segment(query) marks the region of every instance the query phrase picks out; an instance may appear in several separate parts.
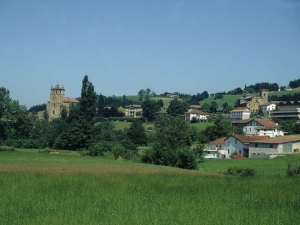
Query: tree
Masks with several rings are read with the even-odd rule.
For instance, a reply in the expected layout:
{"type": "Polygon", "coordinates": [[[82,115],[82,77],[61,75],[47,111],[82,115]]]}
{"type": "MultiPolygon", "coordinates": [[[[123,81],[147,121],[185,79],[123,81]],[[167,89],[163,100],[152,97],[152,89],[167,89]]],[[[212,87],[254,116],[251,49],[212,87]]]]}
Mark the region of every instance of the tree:
{"type": "Polygon", "coordinates": [[[104,97],[101,93],[98,97],[97,106],[97,117],[104,117],[104,97]]]}
{"type": "Polygon", "coordinates": [[[90,81],[89,83],[88,77],[86,74],[82,82],[81,96],[79,104],[80,108],[80,116],[89,123],[92,124],[93,124],[93,118],[94,120],[96,110],[95,109],[96,94],[94,91],[94,87],[92,83],[90,81]]]}
{"type": "Polygon", "coordinates": [[[181,102],[183,101],[178,100],[178,98],[174,98],[171,102],[170,100],[170,104],[167,110],[167,113],[172,116],[174,116],[183,115],[188,109],[188,104],[185,102],[181,102]]]}
{"type": "Polygon", "coordinates": [[[142,157],[142,161],[146,163],[153,163],[159,165],[174,166],[182,168],[192,169],[196,169],[195,157],[192,151],[189,147],[191,143],[190,137],[188,131],[188,126],[185,121],[181,116],[173,117],[169,117],[164,115],[158,118],[155,123],[155,132],[156,130],[155,140],[154,144],[151,150],[147,151],[145,155],[142,157]]]}
{"type": "Polygon", "coordinates": [[[209,112],[210,104],[206,102],[202,105],[202,107],[201,108],[203,112],[209,112]]]}
{"type": "Polygon", "coordinates": [[[131,139],[133,143],[137,146],[143,145],[147,145],[147,138],[144,127],[143,126],[140,120],[134,120],[131,124],[127,132],[127,136],[131,139]]]}
{"type": "Polygon", "coordinates": [[[216,113],[217,109],[218,109],[218,105],[217,102],[213,101],[212,101],[210,105],[209,111],[211,112],[209,113],[216,113]]]}
{"type": "Polygon", "coordinates": [[[156,139],[157,142],[163,143],[167,146],[166,147],[174,150],[175,149],[191,145],[191,141],[188,133],[189,127],[185,121],[181,116],[174,117],[160,116],[156,121],[155,123],[156,139]]]}
{"type": "Polygon", "coordinates": [[[151,122],[155,119],[156,115],[156,112],[159,111],[159,107],[160,108],[157,102],[153,101],[155,100],[146,99],[142,104],[141,106],[143,111],[143,116],[150,122],[151,122]]]}
{"type": "Polygon", "coordinates": [[[215,125],[206,127],[205,129],[200,132],[199,137],[199,142],[201,143],[205,143],[218,139],[222,137],[226,137],[232,135],[232,133],[241,134],[242,131],[237,129],[233,126],[232,125],[231,121],[220,114],[218,114],[218,115],[214,120],[214,124],[215,125]]]}
{"type": "Polygon", "coordinates": [[[65,106],[62,106],[61,113],[61,119],[65,120],[67,118],[68,114],[68,113],[65,106]]]}

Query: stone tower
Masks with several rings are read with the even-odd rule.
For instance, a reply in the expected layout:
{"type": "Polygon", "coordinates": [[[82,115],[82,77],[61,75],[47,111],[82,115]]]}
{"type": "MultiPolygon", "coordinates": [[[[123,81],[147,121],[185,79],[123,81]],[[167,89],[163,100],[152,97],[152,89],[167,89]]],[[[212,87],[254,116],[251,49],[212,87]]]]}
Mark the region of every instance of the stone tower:
{"type": "Polygon", "coordinates": [[[268,90],[262,89],[260,93],[262,100],[262,102],[263,104],[268,102],[268,90]]]}
{"type": "Polygon", "coordinates": [[[62,117],[61,116],[61,110],[64,104],[65,90],[63,86],[61,88],[58,84],[53,88],[51,87],[50,97],[50,101],[47,104],[47,112],[49,120],[62,117]]]}

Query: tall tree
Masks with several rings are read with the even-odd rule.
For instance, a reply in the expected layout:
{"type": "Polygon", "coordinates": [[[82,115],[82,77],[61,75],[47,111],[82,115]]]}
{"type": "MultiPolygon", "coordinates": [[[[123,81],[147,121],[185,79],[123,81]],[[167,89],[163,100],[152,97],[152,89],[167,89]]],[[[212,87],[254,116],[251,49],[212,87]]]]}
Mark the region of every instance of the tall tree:
{"type": "Polygon", "coordinates": [[[80,105],[80,116],[84,119],[91,124],[93,123],[93,120],[95,116],[96,111],[95,107],[96,95],[93,84],[90,81],[89,83],[88,77],[86,74],[82,82],[81,97],[79,107],[80,105]]]}
{"type": "Polygon", "coordinates": [[[97,106],[97,115],[95,116],[100,117],[104,117],[104,97],[101,93],[98,97],[97,106]]]}
{"type": "Polygon", "coordinates": [[[155,100],[146,99],[142,104],[143,116],[150,122],[151,122],[155,119],[156,115],[156,112],[160,110],[158,109],[160,108],[157,102],[153,101],[155,100]]]}
{"type": "Polygon", "coordinates": [[[147,145],[147,138],[144,127],[143,126],[141,121],[139,120],[134,120],[131,124],[127,132],[127,135],[132,141],[136,146],[147,145]]]}
{"type": "Polygon", "coordinates": [[[216,113],[217,109],[218,109],[218,105],[217,102],[213,101],[212,101],[210,105],[209,111],[211,112],[209,113],[216,113]]]}

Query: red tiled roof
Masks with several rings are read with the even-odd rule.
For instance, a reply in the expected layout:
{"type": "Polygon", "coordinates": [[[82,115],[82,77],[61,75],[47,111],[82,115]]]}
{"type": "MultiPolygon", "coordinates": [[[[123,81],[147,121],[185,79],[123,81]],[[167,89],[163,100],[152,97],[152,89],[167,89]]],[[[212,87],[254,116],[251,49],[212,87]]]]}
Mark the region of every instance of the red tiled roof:
{"type": "Polygon", "coordinates": [[[210,145],[219,144],[224,144],[226,138],[227,140],[227,137],[226,137],[222,137],[222,138],[215,140],[209,143],[210,145]]]}
{"type": "Polygon", "coordinates": [[[67,97],[64,97],[63,102],[66,103],[78,103],[80,102],[76,99],[67,97]]]}
{"type": "Polygon", "coordinates": [[[238,107],[234,109],[228,112],[249,112],[251,111],[247,108],[243,107],[238,107]]]}
{"type": "Polygon", "coordinates": [[[298,134],[297,136],[293,136],[291,137],[287,136],[275,137],[269,139],[263,140],[255,140],[249,142],[255,143],[259,143],[274,144],[278,144],[292,142],[300,142],[300,137],[298,134]]]}
{"type": "Polygon", "coordinates": [[[267,136],[253,136],[237,135],[232,135],[232,137],[234,137],[240,141],[245,144],[249,143],[251,141],[255,141],[268,139],[271,137],[267,136]]]}
{"type": "Polygon", "coordinates": [[[203,115],[207,115],[209,114],[199,110],[190,110],[190,111],[183,113],[186,114],[198,114],[203,115]]]}

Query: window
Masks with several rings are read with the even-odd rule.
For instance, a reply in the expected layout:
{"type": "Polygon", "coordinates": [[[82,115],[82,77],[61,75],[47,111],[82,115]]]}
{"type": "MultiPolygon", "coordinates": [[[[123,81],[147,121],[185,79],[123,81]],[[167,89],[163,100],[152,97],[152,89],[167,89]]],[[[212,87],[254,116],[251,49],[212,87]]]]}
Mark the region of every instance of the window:
{"type": "Polygon", "coordinates": [[[237,144],[237,139],[235,139],[235,144],[237,144]]]}
{"type": "Polygon", "coordinates": [[[270,148],[273,148],[273,144],[270,144],[270,148]]]}
{"type": "Polygon", "coordinates": [[[241,150],[239,150],[239,155],[241,155],[241,150]]]}
{"type": "Polygon", "coordinates": [[[53,111],[53,114],[55,114],[55,111],[53,111]]]}
{"type": "Polygon", "coordinates": [[[255,143],[255,147],[258,147],[258,145],[259,144],[255,143]]]}

